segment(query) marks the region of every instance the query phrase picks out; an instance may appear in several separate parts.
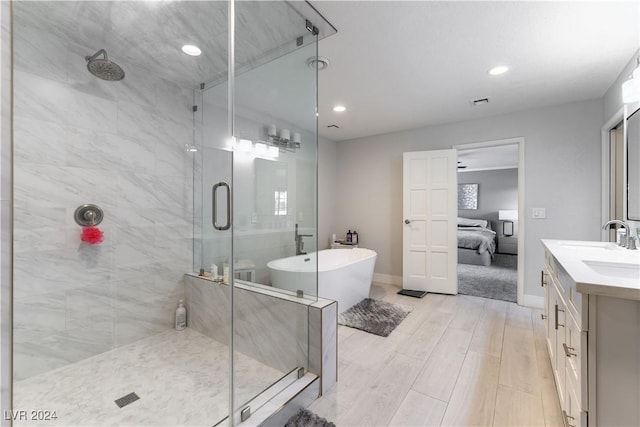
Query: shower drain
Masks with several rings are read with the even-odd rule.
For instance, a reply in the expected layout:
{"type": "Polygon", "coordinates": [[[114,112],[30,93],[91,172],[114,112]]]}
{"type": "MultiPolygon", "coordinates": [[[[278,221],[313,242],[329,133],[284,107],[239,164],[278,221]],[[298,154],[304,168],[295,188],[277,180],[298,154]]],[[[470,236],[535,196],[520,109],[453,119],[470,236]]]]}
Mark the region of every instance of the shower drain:
{"type": "Polygon", "coordinates": [[[120,398],[115,400],[116,405],[121,408],[140,399],[138,395],[134,392],[131,393],[126,395],[120,398]]]}

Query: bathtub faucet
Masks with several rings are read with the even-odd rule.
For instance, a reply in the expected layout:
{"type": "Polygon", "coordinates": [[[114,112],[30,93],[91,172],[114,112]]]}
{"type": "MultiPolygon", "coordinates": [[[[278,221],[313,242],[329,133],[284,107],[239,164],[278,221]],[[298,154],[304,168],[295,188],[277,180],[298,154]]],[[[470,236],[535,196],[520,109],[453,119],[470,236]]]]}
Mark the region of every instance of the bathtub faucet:
{"type": "Polygon", "coordinates": [[[295,227],[295,235],[296,251],[296,255],[303,255],[307,253],[303,251],[304,247],[303,237],[311,237],[314,235],[309,235],[299,234],[298,231],[298,225],[296,222],[295,227]]]}

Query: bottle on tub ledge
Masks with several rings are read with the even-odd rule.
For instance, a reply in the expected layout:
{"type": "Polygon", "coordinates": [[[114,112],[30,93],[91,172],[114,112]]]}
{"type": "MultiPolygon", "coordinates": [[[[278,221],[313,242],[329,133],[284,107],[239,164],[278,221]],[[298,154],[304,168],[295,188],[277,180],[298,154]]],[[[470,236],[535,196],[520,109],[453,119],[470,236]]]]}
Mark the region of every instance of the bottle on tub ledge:
{"type": "Polygon", "coordinates": [[[210,267],[211,277],[214,281],[218,279],[218,268],[217,264],[213,263],[212,263],[210,267]]]}
{"type": "Polygon", "coordinates": [[[356,230],[354,229],[351,235],[351,241],[352,245],[357,245],[358,243],[358,234],[356,230]]]}
{"type": "Polygon", "coordinates": [[[351,230],[348,230],[348,233],[346,235],[346,242],[347,244],[351,244],[352,242],[352,234],[351,230]]]}
{"type": "Polygon", "coordinates": [[[179,300],[179,305],[175,313],[175,329],[178,330],[184,330],[186,327],[186,309],[184,306],[184,300],[180,299],[182,300],[179,300]]]}

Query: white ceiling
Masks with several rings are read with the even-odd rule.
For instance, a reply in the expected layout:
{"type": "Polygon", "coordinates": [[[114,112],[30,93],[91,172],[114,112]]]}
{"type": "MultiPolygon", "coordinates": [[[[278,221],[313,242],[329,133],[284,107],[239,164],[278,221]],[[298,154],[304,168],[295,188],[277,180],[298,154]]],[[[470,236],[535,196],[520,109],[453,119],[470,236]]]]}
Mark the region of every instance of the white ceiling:
{"type": "MultiPolygon", "coordinates": [[[[331,1],[315,0],[312,4],[339,32],[320,41],[318,53],[331,59],[330,67],[319,73],[319,131],[322,136],[338,141],[437,124],[455,122],[533,108],[602,97],[639,46],[640,2],[608,1],[592,2],[554,1],[532,2],[331,1]],[[511,70],[503,76],[489,76],[485,71],[499,63],[511,65],[511,70]],[[469,101],[489,96],[490,104],[474,108],[469,101]],[[345,113],[334,113],[330,108],[338,102],[348,106],[345,113]],[[340,129],[326,127],[336,123],[340,129]]],[[[23,1],[15,3],[14,48],[35,44],[48,34],[58,35],[72,52],[70,59],[84,63],[84,57],[103,47],[127,71],[147,69],[155,75],[191,87],[226,76],[226,5],[221,2],[91,2],[23,1]],[[182,43],[196,41],[204,49],[200,58],[187,57],[178,50],[182,43]]],[[[270,58],[280,55],[273,47],[288,46],[300,35],[308,35],[301,20],[303,16],[283,2],[237,2],[237,63],[257,65],[266,50],[270,58]]],[[[302,122],[297,116],[308,115],[304,96],[300,97],[292,76],[306,82],[305,49],[273,66],[279,79],[289,83],[282,88],[282,98],[292,100],[285,114],[292,123],[302,122]]],[[[278,112],[274,105],[257,97],[250,104],[263,111],[278,112]]],[[[40,55],[58,57],[60,52],[35,49],[40,55]]]]}
{"type": "Polygon", "coordinates": [[[533,108],[601,98],[639,47],[640,2],[580,2],[566,1],[522,2],[341,1],[313,1],[314,7],[338,29],[338,33],[320,41],[318,53],[331,59],[330,67],[319,74],[319,129],[322,136],[338,141],[432,125],[473,119],[533,108]],[[487,70],[497,64],[508,64],[512,70],[501,76],[488,76],[487,70]],[[472,106],[470,100],[490,97],[489,105],[472,106]],[[347,112],[337,114],[330,109],[337,103],[347,105],[347,112]],[[326,128],[330,124],[337,124],[340,129],[326,128]]]}

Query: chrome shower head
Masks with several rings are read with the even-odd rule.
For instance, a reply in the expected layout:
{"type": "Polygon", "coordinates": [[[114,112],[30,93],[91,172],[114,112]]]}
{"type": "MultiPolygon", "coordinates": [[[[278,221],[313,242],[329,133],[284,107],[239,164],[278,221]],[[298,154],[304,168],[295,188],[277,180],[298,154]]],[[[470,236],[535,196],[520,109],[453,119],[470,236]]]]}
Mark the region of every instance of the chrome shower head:
{"type": "Polygon", "coordinates": [[[95,76],[104,80],[113,81],[117,81],[121,80],[125,77],[125,73],[122,68],[115,63],[110,61],[108,58],[107,53],[104,49],[101,49],[92,56],[86,56],[87,66],[88,71],[95,76]],[[99,55],[104,55],[104,59],[97,59],[99,55]]]}

